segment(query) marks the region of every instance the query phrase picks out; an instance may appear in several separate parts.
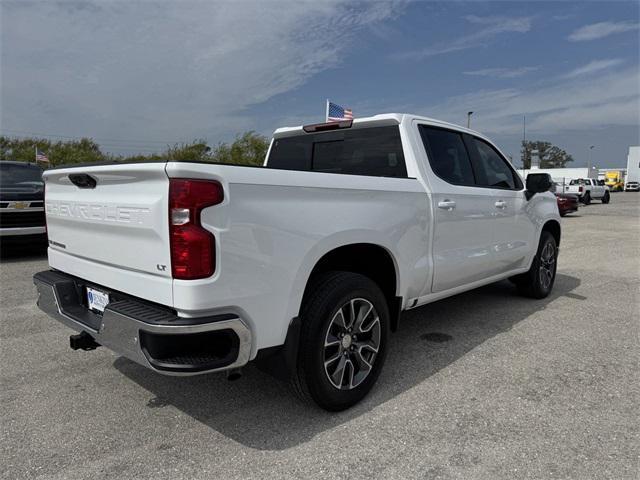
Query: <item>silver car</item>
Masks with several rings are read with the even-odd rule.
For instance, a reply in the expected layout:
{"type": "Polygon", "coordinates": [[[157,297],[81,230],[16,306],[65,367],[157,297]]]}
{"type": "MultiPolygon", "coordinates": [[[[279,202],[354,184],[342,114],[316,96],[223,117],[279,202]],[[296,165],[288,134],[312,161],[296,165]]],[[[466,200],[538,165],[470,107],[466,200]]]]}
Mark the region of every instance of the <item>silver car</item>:
{"type": "Polygon", "coordinates": [[[636,192],[640,191],[640,184],[639,182],[631,181],[632,182],[627,182],[625,187],[625,191],[630,192],[630,191],[634,191],[636,192]]]}

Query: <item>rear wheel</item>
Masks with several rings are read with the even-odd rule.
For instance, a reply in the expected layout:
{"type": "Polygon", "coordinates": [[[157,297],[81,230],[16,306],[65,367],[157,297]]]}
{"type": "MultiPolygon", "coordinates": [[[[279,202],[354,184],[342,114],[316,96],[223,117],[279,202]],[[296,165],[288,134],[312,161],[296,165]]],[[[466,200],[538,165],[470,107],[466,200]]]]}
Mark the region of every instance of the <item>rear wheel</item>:
{"type": "Polygon", "coordinates": [[[588,205],[591,203],[591,199],[590,194],[589,192],[586,192],[583,197],[583,204],[588,205]]]}
{"type": "Polygon", "coordinates": [[[605,192],[605,193],[601,200],[603,204],[608,204],[610,200],[610,196],[609,192],[605,192]]]}
{"type": "Polygon", "coordinates": [[[317,277],[309,288],[311,293],[305,298],[301,316],[302,326],[299,349],[298,367],[291,380],[295,391],[303,400],[312,401],[328,411],[344,410],[359,402],[373,387],[384,364],[390,322],[387,304],[384,296],[377,284],[365,276],[349,272],[330,272],[317,277]]]}
{"type": "Polygon", "coordinates": [[[556,274],[558,249],[555,239],[548,231],[543,231],[540,240],[539,246],[529,271],[512,279],[516,285],[520,293],[526,296],[539,299],[547,297],[552,290],[556,274]]]}

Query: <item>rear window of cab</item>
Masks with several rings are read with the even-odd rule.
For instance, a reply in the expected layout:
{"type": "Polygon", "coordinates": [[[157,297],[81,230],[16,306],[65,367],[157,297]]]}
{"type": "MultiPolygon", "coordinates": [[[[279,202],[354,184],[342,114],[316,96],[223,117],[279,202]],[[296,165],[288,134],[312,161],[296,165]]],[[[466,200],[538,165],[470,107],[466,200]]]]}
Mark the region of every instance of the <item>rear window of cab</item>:
{"type": "Polygon", "coordinates": [[[407,178],[407,173],[398,126],[377,127],[343,130],[299,135],[274,139],[267,162],[266,168],[357,175],[407,178]]]}

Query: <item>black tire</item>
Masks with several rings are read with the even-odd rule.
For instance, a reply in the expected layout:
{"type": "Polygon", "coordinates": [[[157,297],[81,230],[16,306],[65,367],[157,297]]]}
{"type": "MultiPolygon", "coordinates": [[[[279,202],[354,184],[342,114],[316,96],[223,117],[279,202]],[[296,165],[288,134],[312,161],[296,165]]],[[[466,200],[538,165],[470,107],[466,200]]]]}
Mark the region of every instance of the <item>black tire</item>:
{"type": "MultiPolygon", "coordinates": [[[[297,395],[306,402],[312,401],[322,408],[329,411],[339,411],[349,408],[366,396],[376,382],[385,361],[390,322],[388,308],[385,297],[377,284],[365,276],[349,272],[327,272],[313,279],[303,303],[301,314],[301,329],[297,370],[292,376],[292,386],[297,395]],[[329,329],[342,328],[336,320],[344,312],[349,317],[348,309],[354,305],[361,311],[367,310],[367,303],[354,302],[368,302],[373,308],[371,315],[364,315],[361,325],[370,324],[371,336],[377,331],[378,347],[377,353],[358,347],[368,341],[361,338],[359,343],[355,341],[357,329],[352,327],[357,319],[351,319],[352,330],[347,333],[338,333],[329,329]],[[362,360],[368,354],[371,368],[360,368],[362,360]],[[343,335],[337,345],[327,340],[334,337],[334,332],[336,338],[343,335]],[[326,356],[337,359],[337,364],[328,362],[325,367],[326,356]],[[334,376],[330,377],[330,368],[336,364],[334,376]],[[338,371],[340,365],[344,365],[341,377],[338,371]],[[334,382],[341,384],[340,389],[333,382],[336,376],[340,378],[334,382]],[[336,348],[336,353],[327,353],[330,348],[336,348]],[[345,336],[349,336],[348,344],[345,348],[345,336]],[[379,320],[377,327],[375,321],[376,313],[379,320]],[[358,377],[358,384],[352,387],[358,377]],[[354,347],[359,350],[353,353],[354,347]],[[330,342],[333,346],[327,347],[330,342]]],[[[349,323],[343,316],[345,325],[349,323]]]]}
{"type": "Polygon", "coordinates": [[[558,250],[555,238],[547,231],[543,231],[541,235],[539,245],[535,256],[529,271],[516,277],[512,277],[520,293],[525,296],[533,298],[540,299],[547,297],[552,290],[556,275],[558,250]],[[548,248],[552,248],[552,254],[550,258],[548,256],[548,248]],[[544,260],[548,257],[551,261],[544,260]],[[546,279],[541,277],[546,275],[546,279]]]}
{"type": "Polygon", "coordinates": [[[584,205],[589,205],[591,202],[590,193],[588,192],[586,192],[583,197],[583,199],[582,201],[584,205]]]}
{"type": "Polygon", "coordinates": [[[605,192],[604,196],[602,197],[601,202],[604,204],[608,204],[610,200],[610,196],[609,192],[605,192]]]}

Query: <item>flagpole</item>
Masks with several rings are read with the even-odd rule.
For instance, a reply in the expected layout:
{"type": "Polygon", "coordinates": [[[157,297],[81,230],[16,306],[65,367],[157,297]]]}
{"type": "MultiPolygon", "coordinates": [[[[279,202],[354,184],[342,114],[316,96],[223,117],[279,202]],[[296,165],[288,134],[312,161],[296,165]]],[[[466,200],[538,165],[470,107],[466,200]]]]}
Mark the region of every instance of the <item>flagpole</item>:
{"type": "Polygon", "coordinates": [[[329,99],[326,99],[325,119],[325,123],[329,121],[329,99]]]}

